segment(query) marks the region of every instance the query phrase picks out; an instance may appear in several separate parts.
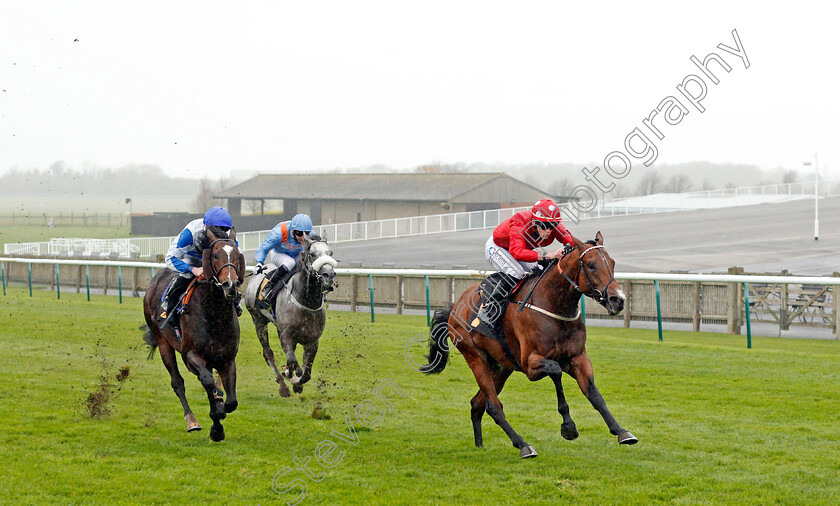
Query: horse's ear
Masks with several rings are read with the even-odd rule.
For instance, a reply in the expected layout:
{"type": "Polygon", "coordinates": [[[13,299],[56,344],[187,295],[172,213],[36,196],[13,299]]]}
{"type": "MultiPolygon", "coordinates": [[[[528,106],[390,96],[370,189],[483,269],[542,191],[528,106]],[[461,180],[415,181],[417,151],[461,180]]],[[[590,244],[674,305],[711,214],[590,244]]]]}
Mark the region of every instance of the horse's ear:
{"type": "Polygon", "coordinates": [[[301,242],[303,245],[308,247],[313,242],[309,235],[304,233],[301,239],[301,242]]]}
{"type": "Polygon", "coordinates": [[[209,279],[215,276],[215,274],[212,263],[211,258],[211,248],[205,248],[202,253],[202,267],[204,272],[202,276],[206,279],[209,279]]]}
{"type": "Polygon", "coordinates": [[[603,245],[603,237],[600,231],[599,230],[596,234],[595,239],[597,245],[603,245]]]}
{"type": "Polygon", "coordinates": [[[229,238],[235,241],[236,241],[236,232],[235,228],[231,228],[229,232],[229,238]]]}
{"type": "Polygon", "coordinates": [[[577,248],[581,250],[587,249],[586,248],[584,244],[581,240],[576,237],[572,236],[572,238],[576,247],[577,248]]]}

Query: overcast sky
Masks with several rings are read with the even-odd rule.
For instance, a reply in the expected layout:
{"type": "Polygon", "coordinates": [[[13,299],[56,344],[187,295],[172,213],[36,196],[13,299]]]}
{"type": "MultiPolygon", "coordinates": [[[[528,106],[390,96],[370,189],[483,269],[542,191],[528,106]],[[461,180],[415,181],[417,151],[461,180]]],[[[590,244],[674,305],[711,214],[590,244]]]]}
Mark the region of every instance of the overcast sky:
{"type": "Polygon", "coordinates": [[[718,52],[733,69],[728,73],[711,64],[720,84],[709,84],[702,114],[692,106],[679,125],[661,127],[665,138],[656,141],[660,164],[704,160],[802,169],[802,161],[815,152],[828,175],[840,178],[840,142],[836,11],[829,2],[756,2],[750,7],[735,7],[732,2],[629,2],[367,2],[363,1],[311,2],[49,2],[0,0],[0,172],[14,166],[44,168],[56,161],[114,167],[132,163],[158,164],[173,175],[218,177],[231,171],[298,172],[383,164],[403,169],[431,162],[600,162],[613,150],[624,149],[624,138],[669,94],[684,100],[676,88],[687,74],[701,74],[688,58],[718,52]],[[750,65],[716,47],[721,43],[735,47],[732,30],[736,28],[750,65]]]}

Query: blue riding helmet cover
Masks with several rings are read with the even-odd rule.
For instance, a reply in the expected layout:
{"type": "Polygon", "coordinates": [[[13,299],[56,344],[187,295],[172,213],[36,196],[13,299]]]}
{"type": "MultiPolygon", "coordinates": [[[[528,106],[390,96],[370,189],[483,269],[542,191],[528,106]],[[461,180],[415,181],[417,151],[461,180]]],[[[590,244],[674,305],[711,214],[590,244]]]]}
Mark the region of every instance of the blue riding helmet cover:
{"type": "Polygon", "coordinates": [[[310,232],[313,230],[313,226],[311,218],[305,214],[296,214],[291,220],[289,227],[293,230],[301,231],[306,232],[310,232]]]}
{"type": "Polygon", "coordinates": [[[232,228],[232,218],[227,210],[218,206],[213,206],[205,214],[203,222],[207,226],[215,226],[232,228]]]}

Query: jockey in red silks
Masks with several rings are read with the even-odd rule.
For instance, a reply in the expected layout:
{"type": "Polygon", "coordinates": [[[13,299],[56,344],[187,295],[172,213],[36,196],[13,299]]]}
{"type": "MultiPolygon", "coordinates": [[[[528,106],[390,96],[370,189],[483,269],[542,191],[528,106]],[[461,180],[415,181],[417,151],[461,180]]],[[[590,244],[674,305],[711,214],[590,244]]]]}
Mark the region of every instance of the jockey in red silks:
{"type": "Polygon", "coordinates": [[[485,256],[489,263],[504,276],[496,283],[488,301],[481,308],[477,317],[489,327],[500,313],[501,305],[506,299],[510,289],[536,266],[538,261],[563,257],[564,250],[557,250],[549,253],[539,252],[535,249],[547,247],[556,240],[564,244],[566,248],[574,248],[574,242],[570,233],[561,222],[560,210],[556,203],[549,199],[544,199],[536,202],[531,210],[519,212],[499,225],[485,244],[485,256]]]}

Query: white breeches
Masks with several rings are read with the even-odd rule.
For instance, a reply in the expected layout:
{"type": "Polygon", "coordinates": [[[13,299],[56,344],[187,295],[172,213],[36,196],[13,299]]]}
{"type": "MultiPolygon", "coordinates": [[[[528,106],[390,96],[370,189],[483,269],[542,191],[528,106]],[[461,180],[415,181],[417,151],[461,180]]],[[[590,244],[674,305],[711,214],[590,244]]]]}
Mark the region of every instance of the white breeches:
{"type": "Polygon", "coordinates": [[[508,250],[496,245],[491,234],[485,245],[485,256],[487,260],[494,268],[518,279],[521,279],[534,268],[537,262],[525,262],[515,260],[508,250]]]}
{"type": "Polygon", "coordinates": [[[278,267],[285,266],[290,273],[295,268],[296,264],[296,260],[288,255],[282,253],[278,253],[273,250],[269,252],[269,261],[278,267]]]}

